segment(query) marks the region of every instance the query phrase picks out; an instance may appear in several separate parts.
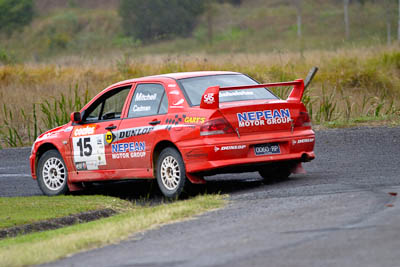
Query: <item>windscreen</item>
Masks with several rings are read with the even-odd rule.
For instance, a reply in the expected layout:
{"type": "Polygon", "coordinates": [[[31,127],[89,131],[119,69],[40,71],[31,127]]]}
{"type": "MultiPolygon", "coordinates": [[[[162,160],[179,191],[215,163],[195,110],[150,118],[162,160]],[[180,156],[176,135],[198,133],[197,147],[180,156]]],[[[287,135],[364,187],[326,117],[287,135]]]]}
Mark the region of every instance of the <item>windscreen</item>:
{"type": "MultiPolygon", "coordinates": [[[[226,87],[237,86],[252,85],[259,84],[247,76],[242,74],[224,74],[222,75],[217,75],[197,77],[181,79],[180,78],[179,82],[182,88],[185,92],[189,99],[192,105],[196,106],[200,104],[202,96],[207,88],[214,86],[226,87]]],[[[222,91],[219,94],[220,102],[228,102],[248,100],[269,99],[277,99],[277,97],[270,92],[267,88],[255,88],[251,89],[222,91]]]]}

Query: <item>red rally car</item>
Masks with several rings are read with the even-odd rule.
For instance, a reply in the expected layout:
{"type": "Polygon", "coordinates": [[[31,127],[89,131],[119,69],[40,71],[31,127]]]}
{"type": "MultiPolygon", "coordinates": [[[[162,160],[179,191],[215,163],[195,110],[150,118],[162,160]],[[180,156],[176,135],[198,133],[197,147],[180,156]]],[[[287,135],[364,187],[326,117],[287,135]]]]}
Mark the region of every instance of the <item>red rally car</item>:
{"type": "Polygon", "coordinates": [[[301,163],[315,159],[314,151],[315,135],[312,129],[307,111],[301,100],[304,90],[303,79],[289,82],[266,84],[259,84],[251,78],[241,73],[212,71],[166,74],[123,81],[110,86],[98,94],[79,112],[71,113],[71,122],[40,135],[33,145],[30,160],[32,178],[37,179],[40,189],[47,195],[56,195],[82,189],[85,182],[143,178],[152,179],[156,178],[160,189],[167,198],[178,197],[187,185],[205,183],[204,176],[220,173],[258,171],[263,178],[278,177],[287,177],[301,167],[301,163]],[[294,86],[287,100],[281,100],[267,89],[274,86],[294,86]]]}

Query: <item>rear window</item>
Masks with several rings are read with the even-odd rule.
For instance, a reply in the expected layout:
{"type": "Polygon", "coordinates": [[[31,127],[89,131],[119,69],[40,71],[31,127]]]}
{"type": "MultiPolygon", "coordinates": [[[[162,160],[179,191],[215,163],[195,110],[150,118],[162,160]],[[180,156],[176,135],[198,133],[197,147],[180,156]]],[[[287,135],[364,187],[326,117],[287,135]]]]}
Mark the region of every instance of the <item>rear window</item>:
{"type": "MultiPolygon", "coordinates": [[[[185,92],[189,99],[192,105],[196,106],[200,104],[202,96],[207,88],[213,86],[227,87],[234,86],[254,85],[259,84],[247,76],[242,74],[224,74],[222,75],[217,75],[197,77],[181,79],[180,78],[179,82],[182,88],[185,92]]],[[[270,92],[267,88],[253,88],[255,89],[235,90],[225,91],[221,91],[219,95],[220,99],[220,102],[228,102],[248,100],[269,99],[277,99],[277,97],[270,92]]]]}

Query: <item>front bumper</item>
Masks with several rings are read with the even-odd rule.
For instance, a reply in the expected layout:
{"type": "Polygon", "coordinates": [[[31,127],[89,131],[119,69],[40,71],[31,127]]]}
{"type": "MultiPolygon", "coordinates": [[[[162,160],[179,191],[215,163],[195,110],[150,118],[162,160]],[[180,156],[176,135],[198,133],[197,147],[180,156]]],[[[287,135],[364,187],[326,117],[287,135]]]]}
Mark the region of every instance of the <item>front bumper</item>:
{"type": "Polygon", "coordinates": [[[35,165],[36,161],[35,163],[36,159],[36,155],[35,154],[31,154],[29,158],[30,164],[31,174],[33,179],[37,179],[36,174],[36,167],[35,169],[36,163],[35,165]]]}

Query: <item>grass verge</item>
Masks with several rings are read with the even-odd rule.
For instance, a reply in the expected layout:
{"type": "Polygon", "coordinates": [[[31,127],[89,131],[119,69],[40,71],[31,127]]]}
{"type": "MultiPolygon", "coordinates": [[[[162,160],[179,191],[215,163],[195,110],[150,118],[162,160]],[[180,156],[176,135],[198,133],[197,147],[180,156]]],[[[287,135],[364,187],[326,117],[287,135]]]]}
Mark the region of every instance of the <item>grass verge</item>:
{"type": "Polygon", "coordinates": [[[317,130],[321,129],[330,128],[341,128],[360,127],[364,126],[371,127],[375,127],[384,126],[393,127],[400,126],[400,117],[393,115],[385,115],[387,116],[370,117],[366,116],[362,116],[348,120],[338,120],[327,122],[322,123],[318,125],[313,126],[313,129],[317,130]]]}
{"type": "Polygon", "coordinates": [[[38,196],[36,197],[20,197],[0,198],[0,229],[27,224],[49,219],[58,218],[73,214],[89,211],[110,208],[117,211],[132,208],[132,203],[117,198],[104,196],[60,196],[54,197],[38,196]]]}
{"type": "Polygon", "coordinates": [[[0,241],[0,264],[6,266],[19,266],[39,264],[56,260],[66,256],[67,255],[117,242],[135,233],[153,228],[164,224],[183,220],[204,212],[222,207],[225,203],[224,196],[218,195],[204,195],[183,201],[179,201],[169,204],[165,204],[152,207],[145,207],[132,205],[131,208],[115,216],[83,224],[76,225],[51,231],[37,233],[6,239],[0,241]]]}

